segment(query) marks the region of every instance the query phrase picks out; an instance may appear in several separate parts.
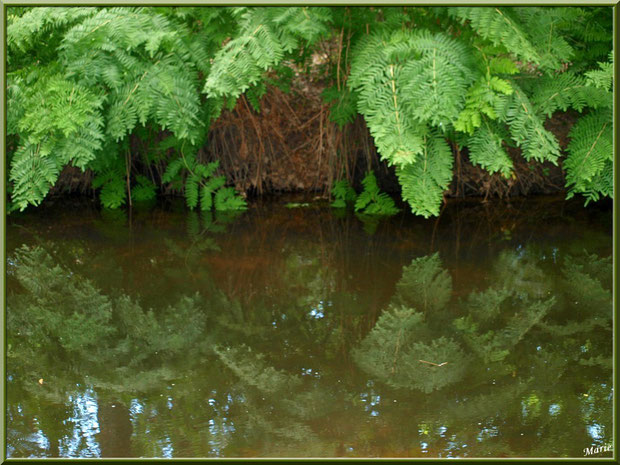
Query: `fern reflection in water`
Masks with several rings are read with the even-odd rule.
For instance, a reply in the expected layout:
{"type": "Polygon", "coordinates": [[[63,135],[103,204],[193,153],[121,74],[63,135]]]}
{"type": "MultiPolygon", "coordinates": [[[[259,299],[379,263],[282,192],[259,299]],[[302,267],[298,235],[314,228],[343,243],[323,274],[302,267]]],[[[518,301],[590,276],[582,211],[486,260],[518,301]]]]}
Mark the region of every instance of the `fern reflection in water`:
{"type": "MultiPolygon", "coordinates": [[[[74,238],[11,251],[9,264],[7,326],[9,447],[11,456],[87,454],[98,450],[81,445],[65,446],[95,416],[99,429],[91,434],[102,456],[188,457],[281,456],[419,456],[426,449],[431,456],[580,456],[589,428],[604,437],[611,434],[611,259],[589,253],[552,252],[547,246],[503,247],[503,253],[491,256],[480,279],[457,280],[457,269],[444,253],[421,256],[398,268],[384,300],[375,297],[360,283],[368,271],[355,262],[344,268],[335,265],[347,238],[323,248],[308,239],[268,245],[254,230],[249,244],[237,236],[248,230],[245,216],[225,228],[215,215],[190,214],[181,236],[168,235],[171,245],[156,257],[172,269],[164,276],[153,268],[154,287],[183,275],[185,284],[166,300],[137,296],[107,281],[103,291],[88,264],[96,264],[96,248],[80,247],[82,266],[70,260],[74,238]],[[233,269],[224,266],[225,254],[214,247],[200,245],[207,237],[232,257],[230,261],[250,272],[241,256],[272,245],[274,259],[251,276],[251,284],[233,286],[214,271],[233,269]],[[125,432],[124,449],[110,447],[112,430],[125,432]],[[321,309],[322,318],[310,316],[312,308],[321,309]],[[97,405],[96,414],[87,412],[93,402],[97,405]],[[327,270],[323,256],[331,256],[327,270]]],[[[364,244],[382,243],[374,269],[386,257],[387,243],[380,231],[364,244]]],[[[315,215],[308,209],[286,210],[286,215],[315,215]]],[[[360,259],[359,242],[352,241],[352,256],[360,259]]],[[[273,229],[281,234],[280,222],[273,229]]]]}

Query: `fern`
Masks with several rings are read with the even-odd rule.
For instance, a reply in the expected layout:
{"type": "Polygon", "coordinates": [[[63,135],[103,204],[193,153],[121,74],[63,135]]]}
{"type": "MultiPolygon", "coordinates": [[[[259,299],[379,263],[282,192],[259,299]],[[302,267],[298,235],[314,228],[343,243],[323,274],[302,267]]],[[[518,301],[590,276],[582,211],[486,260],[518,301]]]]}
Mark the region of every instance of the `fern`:
{"type": "Polygon", "coordinates": [[[415,59],[409,59],[403,69],[403,79],[405,83],[403,90],[408,96],[405,105],[409,106],[409,112],[416,118],[433,126],[445,128],[456,120],[464,104],[463,97],[473,76],[471,51],[464,45],[444,34],[431,34],[425,30],[412,36],[408,44],[416,53],[415,59]]]}
{"type": "Polygon", "coordinates": [[[483,125],[468,139],[469,155],[470,161],[474,164],[482,167],[491,173],[500,172],[506,178],[510,177],[513,168],[513,164],[512,160],[503,148],[502,142],[502,138],[492,127],[486,120],[483,125]]]}
{"type": "Polygon", "coordinates": [[[107,159],[100,160],[94,165],[95,175],[91,186],[96,189],[100,189],[99,198],[102,205],[106,208],[115,209],[125,204],[127,195],[126,172],[126,166],[119,154],[117,152],[114,158],[111,157],[107,159]]]}
{"type": "Polygon", "coordinates": [[[150,180],[144,176],[138,175],[136,178],[137,184],[131,188],[131,195],[132,201],[137,202],[143,202],[153,200],[156,196],[156,187],[154,183],[150,180]]]}
{"type": "Polygon", "coordinates": [[[219,166],[219,161],[203,164],[198,162],[195,158],[183,155],[169,163],[162,177],[162,182],[171,183],[179,180],[183,172],[187,173],[184,186],[185,199],[188,207],[194,210],[199,204],[201,210],[208,211],[214,208],[218,211],[241,211],[247,209],[247,202],[236,193],[235,189],[231,187],[225,187],[226,181],[225,176],[213,176],[219,166]]]}
{"type": "Polygon", "coordinates": [[[331,205],[332,207],[337,208],[345,208],[349,204],[356,202],[357,194],[353,188],[347,180],[342,180],[335,183],[332,189],[332,195],[334,196],[334,200],[331,205]]]}
{"type": "Polygon", "coordinates": [[[395,215],[400,210],[396,207],[392,198],[385,193],[381,193],[374,174],[371,170],[362,181],[364,189],[359,195],[355,201],[354,207],[356,212],[360,212],[366,215],[395,215]]]}
{"type": "Polygon", "coordinates": [[[542,119],[538,117],[534,108],[526,94],[513,82],[514,92],[507,106],[506,118],[508,122],[512,139],[516,142],[517,146],[521,147],[524,158],[528,160],[534,159],[541,162],[547,160],[557,165],[557,160],[560,155],[560,150],[559,145],[554,135],[544,128],[542,119]]]}
{"type": "Polygon", "coordinates": [[[497,77],[488,75],[487,77],[481,78],[473,85],[469,89],[467,93],[465,106],[454,123],[454,128],[458,131],[465,132],[471,134],[482,125],[484,117],[494,120],[498,118],[496,108],[503,106],[506,100],[505,95],[511,95],[513,91],[512,87],[508,81],[497,77]]]}
{"type": "Polygon", "coordinates": [[[541,63],[541,57],[534,44],[528,35],[523,24],[514,15],[511,9],[495,7],[454,7],[448,9],[449,14],[459,19],[465,24],[466,20],[480,36],[491,41],[494,45],[503,47],[525,61],[537,64],[541,63]]]}
{"type": "Polygon", "coordinates": [[[600,69],[596,70],[592,70],[585,73],[589,84],[595,87],[600,88],[607,90],[611,90],[612,85],[613,81],[613,52],[610,52],[608,62],[599,62],[598,64],[600,69]]]}
{"type": "Polygon", "coordinates": [[[437,133],[431,133],[428,137],[424,137],[423,141],[424,145],[422,156],[415,162],[396,169],[396,173],[402,187],[402,196],[410,205],[413,212],[426,218],[439,214],[439,210],[443,197],[443,192],[448,186],[452,178],[452,170],[453,158],[450,148],[443,137],[437,133]]]}
{"type": "Polygon", "coordinates": [[[60,167],[56,159],[50,156],[40,156],[42,143],[36,144],[27,143],[21,145],[13,155],[11,163],[11,171],[8,179],[13,182],[11,193],[14,207],[23,210],[30,204],[38,205],[45,196],[58,177],[60,171],[60,167]]]}
{"type": "Polygon", "coordinates": [[[237,13],[240,21],[239,34],[224,46],[214,57],[214,61],[203,90],[211,97],[229,97],[234,101],[244,92],[261,80],[263,73],[281,62],[286,54],[293,51],[298,46],[300,38],[311,43],[325,30],[325,25],[330,19],[330,10],[323,8],[291,7],[278,7],[276,8],[241,8],[237,13]]]}
{"type": "Polygon", "coordinates": [[[536,87],[532,99],[532,104],[537,111],[549,117],[557,110],[565,111],[570,107],[580,112],[587,106],[594,108],[607,106],[611,103],[607,92],[603,89],[599,89],[586,84],[586,78],[574,74],[570,72],[566,72],[554,77],[545,77],[541,78],[539,83],[536,87]]]}
{"type": "MultiPolygon", "coordinates": [[[[167,130],[166,143],[152,143],[140,163],[133,163],[136,154],[129,153],[128,168],[166,161],[170,170],[161,179],[175,190],[185,190],[189,205],[211,207],[219,189],[205,187],[209,177],[193,171],[198,165],[182,166],[171,153],[194,151],[207,139],[207,130],[224,108],[232,108],[242,93],[257,111],[269,85],[288,89],[298,76],[329,83],[322,98],[330,107],[330,119],[342,128],[362,114],[381,158],[396,169],[404,197],[415,213],[426,217],[438,214],[443,192],[449,184],[452,158],[444,138],[468,147],[472,162],[490,171],[509,176],[513,166],[503,147],[513,140],[526,160],[558,162],[561,156],[557,140],[544,126],[546,116],[569,109],[601,111],[612,106],[613,59],[611,35],[612,17],[609,8],[483,7],[426,8],[252,7],[171,8],[167,7],[34,7],[10,9],[7,19],[7,129],[16,144],[8,155],[11,203],[20,210],[40,203],[67,164],[96,171],[97,175],[118,156],[113,144],[167,130]],[[315,63],[327,51],[327,60],[315,63]]],[[[583,125],[576,127],[566,163],[569,194],[582,193],[591,201],[612,192],[611,160],[593,156],[594,164],[578,176],[573,168],[588,138],[589,112],[583,125]]],[[[98,184],[107,205],[122,205],[119,176],[98,184]]],[[[138,192],[148,193],[138,178],[126,180],[138,192]]],[[[378,193],[375,202],[389,209],[390,200],[378,193]]]]}
{"type": "Polygon", "coordinates": [[[334,87],[329,87],[323,91],[322,96],[324,101],[330,104],[330,120],[337,124],[341,128],[354,120],[357,115],[357,94],[354,92],[348,89],[341,91],[334,87]]]}
{"type": "Polygon", "coordinates": [[[381,157],[389,163],[399,166],[415,162],[417,155],[423,152],[423,138],[427,130],[425,125],[417,121],[405,111],[406,104],[402,101],[409,97],[403,90],[402,64],[390,60],[390,50],[395,52],[401,49],[407,38],[396,34],[390,43],[380,35],[376,34],[360,40],[351,65],[351,72],[347,83],[350,88],[358,92],[357,109],[365,118],[381,157]]]}
{"type": "Polygon", "coordinates": [[[230,187],[223,187],[218,190],[215,195],[215,200],[214,202],[216,211],[235,211],[244,210],[247,208],[246,201],[242,197],[238,196],[234,188],[230,187]]]}
{"type": "Polygon", "coordinates": [[[567,148],[568,154],[563,166],[566,171],[566,181],[569,188],[568,198],[572,197],[576,193],[582,193],[586,198],[586,203],[593,200],[598,200],[600,194],[613,198],[613,125],[611,109],[602,109],[588,114],[577,122],[569,134],[571,140],[567,148]]]}

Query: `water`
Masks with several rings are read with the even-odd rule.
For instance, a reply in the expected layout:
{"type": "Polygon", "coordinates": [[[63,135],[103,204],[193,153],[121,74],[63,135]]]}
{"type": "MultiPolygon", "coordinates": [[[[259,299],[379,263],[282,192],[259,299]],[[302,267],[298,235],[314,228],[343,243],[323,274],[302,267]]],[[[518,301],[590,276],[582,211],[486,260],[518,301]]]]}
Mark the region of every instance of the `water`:
{"type": "Polygon", "coordinates": [[[130,218],[123,212],[101,212],[88,204],[60,204],[9,217],[7,227],[7,455],[15,457],[584,457],[584,449],[612,443],[612,308],[611,291],[612,213],[608,204],[584,209],[580,203],[547,198],[511,203],[449,203],[439,219],[424,220],[404,214],[378,222],[362,221],[353,214],[338,214],[319,204],[289,210],[281,198],[258,203],[240,217],[188,213],[179,205],[133,211],[130,218]]]}

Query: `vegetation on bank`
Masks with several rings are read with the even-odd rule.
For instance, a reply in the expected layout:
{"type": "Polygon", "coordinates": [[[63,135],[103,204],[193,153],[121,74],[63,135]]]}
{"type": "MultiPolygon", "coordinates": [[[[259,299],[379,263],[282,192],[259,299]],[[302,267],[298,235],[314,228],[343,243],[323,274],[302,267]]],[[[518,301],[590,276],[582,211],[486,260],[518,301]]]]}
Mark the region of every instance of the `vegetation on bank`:
{"type": "MultiPolygon", "coordinates": [[[[260,117],[261,99],[274,87],[286,92],[304,76],[321,86],[332,124],[344,130],[362,115],[381,159],[394,168],[403,197],[416,215],[436,216],[463,149],[474,165],[510,180],[520,159],[563,165],[568,196],[580,194],[588,201],[613,196],[612,81],[613,76],[612,11],[610,7],[138,7],[11,7],[7,9],[7,155],[9,211],[41,203],[67,165],[93,173],[92,184],[104,206],[115,207],[154,197],[158,193],[183,192],[189,208],[243,209],[246,203],[228,184],[217,159],[205,159],[203,148],[223,111],[234,109],[240,100],[247,106],[253,126],[260,117]],[[565,151],[544,124],[554,113],[571,109],[579,113],[565,151]]],[[[344,177],[342,172],[335,172],[334,181],[344,177]]]]}

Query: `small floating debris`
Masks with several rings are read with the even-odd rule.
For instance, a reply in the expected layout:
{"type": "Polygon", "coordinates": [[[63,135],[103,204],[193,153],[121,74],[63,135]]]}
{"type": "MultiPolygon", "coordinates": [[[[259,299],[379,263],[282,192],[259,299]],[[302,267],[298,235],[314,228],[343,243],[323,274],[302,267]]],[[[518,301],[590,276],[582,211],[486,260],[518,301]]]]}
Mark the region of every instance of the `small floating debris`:
{"type": "Polygon", "coordinates": [[[440,364],[439,364],[432,362],[421,360],[419,360],[419,362],[424,363],[435,366],[440,367],[445,365],[449,363],[448,362],[444,362],[440,364]]]}

